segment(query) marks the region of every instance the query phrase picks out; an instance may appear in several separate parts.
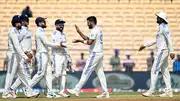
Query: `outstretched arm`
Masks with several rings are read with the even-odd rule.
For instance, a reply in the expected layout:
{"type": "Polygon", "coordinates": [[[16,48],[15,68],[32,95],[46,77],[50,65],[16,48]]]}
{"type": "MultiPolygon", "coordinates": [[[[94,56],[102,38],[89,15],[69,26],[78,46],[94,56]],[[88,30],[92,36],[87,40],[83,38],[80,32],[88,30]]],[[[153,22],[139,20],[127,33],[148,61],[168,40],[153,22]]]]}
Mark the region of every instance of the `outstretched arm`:
{"type": "Polygon", "coordinates": [[[74,43],[80,43],[78,42],[84,43],[84,40],[79,39],[75,39],[71,42],[74,43]]]}
{"type": "Polygon", "coordinates": [[[57,43],[59,44],[55,43],[49,42],[44,34],[43,33],[40,37],[41,41],[46,45],[50,47],[56,48],[60,48],[62,46],[60,44],[62,43],[57,43]]]}
{"type": "Polygon", "coordinates": [[[85,44],[90,45],[92,44],[94,40],[89,39],[87,40],[75,39],[71,42],[74,43],[79,43],[80,42],[85,44]]]}
{"type": "Polygon", "coordinates": [[[156,40],[152,40],[151,42],[145,43],[145,44],[140,46],[139,51],[141,51],[147,47],[149,47],[155,44],[156,42],[156,40]]]}
{"type": "Polygon", "coordinates": [[[156,40],[153,40],[149,42],[144,44],[145,47],[149,47],[155,44],[156,42],[156,40]]]}

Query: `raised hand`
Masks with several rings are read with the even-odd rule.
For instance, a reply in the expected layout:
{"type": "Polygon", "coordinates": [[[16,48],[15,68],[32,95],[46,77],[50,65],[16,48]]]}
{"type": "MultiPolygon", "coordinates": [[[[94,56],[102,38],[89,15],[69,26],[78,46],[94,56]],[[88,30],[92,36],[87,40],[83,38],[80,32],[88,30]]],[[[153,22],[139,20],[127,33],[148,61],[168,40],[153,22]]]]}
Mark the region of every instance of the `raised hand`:
{"type": "Polygon", "coordinates": [[[82,33],[81,32],[77,25],[75,25],[76,30],[78,33],[82,33]]]}

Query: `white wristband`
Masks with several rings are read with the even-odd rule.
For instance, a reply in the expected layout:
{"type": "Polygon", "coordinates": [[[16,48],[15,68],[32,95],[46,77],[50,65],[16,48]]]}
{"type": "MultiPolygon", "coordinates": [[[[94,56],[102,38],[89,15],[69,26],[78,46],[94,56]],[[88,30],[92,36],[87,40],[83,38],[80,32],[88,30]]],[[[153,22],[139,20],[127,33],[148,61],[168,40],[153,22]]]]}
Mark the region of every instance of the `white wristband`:
{"type": "Polygon", "coordinates": [[[86,44],[87,44],[87,40],[84,40],[83,43],[86,44]]]}

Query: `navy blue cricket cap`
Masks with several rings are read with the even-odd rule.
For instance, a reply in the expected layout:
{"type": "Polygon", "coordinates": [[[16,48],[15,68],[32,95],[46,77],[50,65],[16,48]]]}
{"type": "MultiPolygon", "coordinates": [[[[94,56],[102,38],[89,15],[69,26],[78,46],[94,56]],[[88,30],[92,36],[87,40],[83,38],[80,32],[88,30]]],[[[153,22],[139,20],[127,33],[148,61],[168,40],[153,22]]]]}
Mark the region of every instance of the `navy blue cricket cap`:
{"type": "Polygon", "coordinates": [[[11,20],[12,26],[16,27],[15,26],[15,23],[21,23],[20,16],[18,15],[14,15],[12,18],[12,22],[11,20]]]}
{"type": "Polygon", "coordinates": [[[37,17],[35,21],[36,24],[38,25],[39,22],[45,22],[45,20],[46,18],[41,17],[37,17]]]}
{"type": "Polygon", "coordinates": [[[64,25],[65,21],[61,19],[57,19],[55,22],[55,26],[56,24],[60,24],[63,23],[64,25]]]}

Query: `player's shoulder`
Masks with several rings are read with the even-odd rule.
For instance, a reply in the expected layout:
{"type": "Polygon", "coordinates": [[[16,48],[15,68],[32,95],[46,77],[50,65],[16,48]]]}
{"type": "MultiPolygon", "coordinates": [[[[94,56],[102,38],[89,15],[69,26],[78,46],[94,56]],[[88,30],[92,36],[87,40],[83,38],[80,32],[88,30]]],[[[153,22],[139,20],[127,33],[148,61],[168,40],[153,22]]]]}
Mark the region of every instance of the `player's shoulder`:
{"type": "Polygon", "coordinates": [[[36,31],[37,36],[38,35],[42,35],[45,34],[45,30],[42,28],[38,27],[36,31]]]}
{"type": "Polygon", "coordinates": [[[102,31],[100,27],[96,26],[95,27],[94,29],[98,34],[99,32],[102,33],[102,31]]]}
{"type": "Polygon", "coordinates": [[[63,32],[63,35],[66,36],[66,34],[67,33],[63,32]]]}
{"type": "Polygon", "coordinates": [[[164,32],[168,32],[169,30],[168,25],[163,23],[163,24],[160,25],[160,30],[164,32]]]}
{"type": "Polygon", "coordinates": [[[13,28],[10,28],[9,32],[10,34],[14,34],[18,33],[18,31],[15,27],[11,27],[13,28]]]}
{"type": "Polygon", "coordinates": [[[25,28],[23,26],[20,30],[20,33],[23,34],[27,34],[28,32],[29,31],[25,28]]]}
{"type": "Polygon", "coordinates": [[[97,31],[101,29],[97,26],[95,26],[94,25],[93,30],[97,30],[97,31]]]}
{"type": "Polygon", "coordinates": [[[161,23],[159,27],[161,28],[159,29],[168,29],[168,25],[163,23],[162,24],[161,23]]]}
{"type": "Polygon", "coordinates": [[[56,29],[53,33],[53,36],[59,35],[61,33],[57,30],[56,29]]]}
{"type": "Polygon", "coordinates": [[[100,29],[96,26],[92,28],[94,29],[91,30],[91,35],[93,33],[94,34],[98,32],[99,32],[100,29]]]}
{"type": "Polygon", "coordinates": [[[53,32],[52,36],[56,36],[57,35],[57,31],[56,30],[54,31],[53,32]]]}
{"type": "Polygon", "coordinates": [[[44,33],[46,31],[42,28],[38,27],[37,30],[39,32],[44,33]]]}

